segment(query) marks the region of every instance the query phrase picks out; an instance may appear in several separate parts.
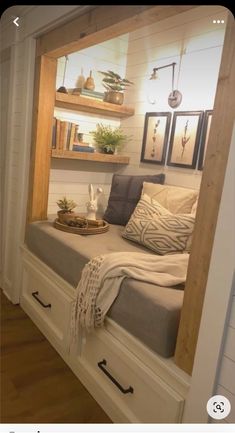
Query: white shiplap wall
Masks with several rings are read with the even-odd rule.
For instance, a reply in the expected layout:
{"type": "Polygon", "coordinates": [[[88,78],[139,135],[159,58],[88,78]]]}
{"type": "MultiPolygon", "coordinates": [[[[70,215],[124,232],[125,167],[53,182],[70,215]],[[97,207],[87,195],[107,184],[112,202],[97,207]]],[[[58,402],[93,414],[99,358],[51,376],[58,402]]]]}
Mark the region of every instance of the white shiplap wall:
{"type": "MultiPolygon", "coordinates": [[[[0,203],[3,203],[3,199],[5,186],[5,143],[7,139],[7,131],[5,127],[7,122],[8,106],[9,83],[10,71],[10,49],[6,52],[5,50],[5,55],[0,63],[0,83],[1,87],[0,110],[1,110],[0,123],[1,127],[0,128],[0,203]]],[[[0,275],[1,277],[2,269],[3,245],[2,246],[3,232],[3,206],[1,206],[0,213],[0,267],[0,275]]]]}
{"type": "MultiPolygon", "coordinates": [[[[103,71],[111,70],[115,71],[121,75],[125,74],[126,66],[126,58],[128,46],[128,34],[121,36],[87,48],[75,53],[69,55],[68,58],[65,76],[65,87],[70,88],[79,87],[79,78],[81,74],[86,78],[89,77],[90,71],[92,71],[92,75],[95,83],[95,91],[104,92],[104,88],[102,82],[103,75],[98,72],[103,71]]],[[[63,57],[58,59],[57,78],[56,87],[58,88],[62,83],[64,71],[65,57],[63,57]]]]}
{"type": "MultiPolygon", "coordinates": [[[[64,196],[66,196],[74,200],[78,205],[75,210],[79,212],[85,212],[88,199],[88,183],[93,183],[94,187],[102,187],[103,193],[99,199],[99,212],[103,213],[107,204],[113,172],[120,168],[115,164],[109,164],[93,163],[82,161],[60,160],[52,159],[50,177],[48,208],[48,214],[55,214],[58,209],[56,201],[64,196]]],[[[79,77],[82,73],[86,79],[91,71],[94,79],[96,91],[104,92],[102,81],[103,76],[98,71],[114,70],[122,76],[125,76],[128,44],[128,35],[122,36],[94,46],[68,56],[64,85],[68,88],[73,88],[78,86],[79,77]]],[[[55,117],[64,120],[70,121],[79,124],[79,131],[84,133],[84,141],[94,144],[90,131],[95,130],[97,123],[107,124],[116,127],[120,126],[120,120],[107,116],[100,116],[93,114],[55,108],[54,113],[55,117]]],[[[63,76],[64,72],[65,58],[60,58],[58,62],[56,88],[60,87],[63,83],[63,76]]]]}
{"type": "MultiPolygon", "coordinates": [[[[57,210],[56,200],[65,194],[71,196],[79,204],[76,210],[85,211],[85,204],[87,200],[87,182],[92,182],[97,187],[97,169],[99,173],[100,185],[104,190],[104,194],[100,202],[101,206],[100,212],[106,207],[112,176],[114,169],[119,173],[142,174],[165,172],[166,176],[166,183],[195,188],[200,188],[201,171],[161,166],[156,164],[140,163],[140,157],[142,142],[145,113],[151,111],[174,111],[168,106],[167,99],[171,89],[171,68],[159,72],[159,79],[157,84],[158,98],[156,105],[149,104],[146,96],[148,81],[153,67],[167,64],[176,61],[176,83],[183,96],[183,101],[177,111],[196,110],[204,110],[213,108],[215,94],[223,44],[225,25],[216,25],[212,23],[213,19],[226,17],[225,9],[218,6],[210,7],[203,6],[203,13],[197,9],[179,15],[177,20],[170,18],[159,23],[148,26],[131,33],[70,55],[66,70],[65,87],[77,87],[81,71],[86,78],[92,69],[97,91],[104,91],[101,81],[102,77],[97,71],[111,69],[120,73],[135,83],[125,94],[125,103],[135,106],[135,115],[121,121],[107,117],[98,118],[93,115],[88,115],[67,110],[55,110],[55,116],[67,120],[77,121],[80,125],[81,132],[89,133],[99,121],[115,126],[121,125],[125,132],[131,139],[125,146],[122,152],[130,156],[130,164],[126,166],[111,166],[94,164],[86,165],[76,162],[65,162],[52,161],[52,165],[49,191],[48,214],[54,214],[57,210]],[[181,49],[187,50],[182,58],[180,74],[178,69],[181,49]],[[84,173],[89,180],[84,182],[84,173]]],[[[62,85],[65,57],[58,60],[57,88],[62,85]]],[[[90,141],[89,135],[85,135],[86,141],[90,141]]]]}
{"type": "Polygon", "coordinates": [[[11,292],[13,282],[12,279],[12,264],[15,260],[17,252],[14,248],[14,240],[16,237],[16,227],[14,219],[9,216],[14,215],[17,204],[19,198],[18,193],[20,184],[19,171],[19,166],[21,147],[21,130],[20,128],[22,112],[22,94],[24,77],[22,73],[24,68],[24,48],[23,43],[19,42],[17,48],[13,47],[11,50],[11,58],[8,70],[10,85],[8,97],[8,109],[11,114],[11,118],[6,121],[5,139],[4,164],[4,177],[5,177],[3,198],[5,205],[3,215],[3,224],[7,226],[3,231],[3,241],[4,253],[3,257],[4,283],[11,292]],[[15,128],[9,128],[12,121],[15,128]],[[11,199],[7,200],[8,195],[11,199]]]}
{"type": "Polygon", "coordinates": [[[197,9],[179,15],[177,20],[170,18],[160,23],[151,25],[131,33],[129,39],[126,76],[135,83],[126,99],[127,103],[134,105],[135,109],[135,116],[121,120],[121,125],[127,134],[132,136],[132,140],[128,145],[126,149],[131,159],[130,165],[123,168],[122,173],[152,173],[164,171],[166,175],[166,183],[196,188],[200,187],[201,172],[197,170],[182,169],[145,163],[140,163],[140,155],[142,144],[144,121],[146,112],[173,112],[167,101],[171,88],[171,68],[164,69],[159,71],[159,79],[156,84],[157,92],[157,102],[153,105],[149,103],[147,97],[148,83],[153,67],[162,66],[176,61],[176,86],[181,92],[183,96],[182,102],[176,111],[199,110],[213,109],[213,107],[224,37],[224,31],[225,25],[213,25],[212,20],[219,17],[224,18],[226,14],[224,8],[216,7],[203,7],[203,15],[197,9]],[[186,53],[182,58],[180,74],[178,78],[180,59],[180,54],[183,49],[186,53]]]}

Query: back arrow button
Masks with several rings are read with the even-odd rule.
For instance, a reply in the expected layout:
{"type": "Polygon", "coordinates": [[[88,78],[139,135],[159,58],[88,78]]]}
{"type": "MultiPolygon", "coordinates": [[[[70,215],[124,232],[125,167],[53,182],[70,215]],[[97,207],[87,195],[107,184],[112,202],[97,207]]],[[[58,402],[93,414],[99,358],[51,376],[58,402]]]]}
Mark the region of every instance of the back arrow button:
{"type": "Polygon", "coordinates": [[[15,20],[13,22],[18,28],[19,24],[17,21],[19,20],[19,17],[15,18],[15,20]]]}

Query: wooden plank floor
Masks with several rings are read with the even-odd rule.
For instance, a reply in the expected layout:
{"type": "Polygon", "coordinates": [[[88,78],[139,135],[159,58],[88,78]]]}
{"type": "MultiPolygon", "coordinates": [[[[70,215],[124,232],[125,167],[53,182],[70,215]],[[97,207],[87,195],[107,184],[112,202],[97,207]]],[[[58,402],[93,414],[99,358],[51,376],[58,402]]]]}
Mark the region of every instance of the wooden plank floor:
{"type": "Polygon", "coordinates": [[[9,302],[0,289],[1,305],[1,423],[110,423],[112,422],[58,354],[30,319],[20,307],[9,302]]]}

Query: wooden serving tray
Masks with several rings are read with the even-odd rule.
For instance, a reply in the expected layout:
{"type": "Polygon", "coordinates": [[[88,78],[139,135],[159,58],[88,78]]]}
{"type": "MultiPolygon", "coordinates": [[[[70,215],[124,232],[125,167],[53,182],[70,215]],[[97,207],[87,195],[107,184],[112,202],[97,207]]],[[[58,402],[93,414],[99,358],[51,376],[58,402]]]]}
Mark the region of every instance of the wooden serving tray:
{"type": "Polygon", "coordinates": [[[64,224],[60,223],[58,219],[57,218],[54,222],[54,227],[59,230],[75,234],[86,235],[91,235],[100,234],[108,231],[109,229],[109,224],[105,221],[103,219],[103,225],[95,227],[96,226],[86,227],[84,228],[74,227],[64,224]]]}

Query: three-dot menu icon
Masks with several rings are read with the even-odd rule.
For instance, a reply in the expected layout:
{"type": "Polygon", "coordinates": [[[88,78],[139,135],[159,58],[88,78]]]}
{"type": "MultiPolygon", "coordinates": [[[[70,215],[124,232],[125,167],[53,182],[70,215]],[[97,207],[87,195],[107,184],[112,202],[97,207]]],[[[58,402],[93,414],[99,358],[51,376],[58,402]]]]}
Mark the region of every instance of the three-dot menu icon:
{"type": "Polygon", "coordinates": [[[213,24],[223,24],[226,22],[223,20],[213,20],[213,24]]]}

